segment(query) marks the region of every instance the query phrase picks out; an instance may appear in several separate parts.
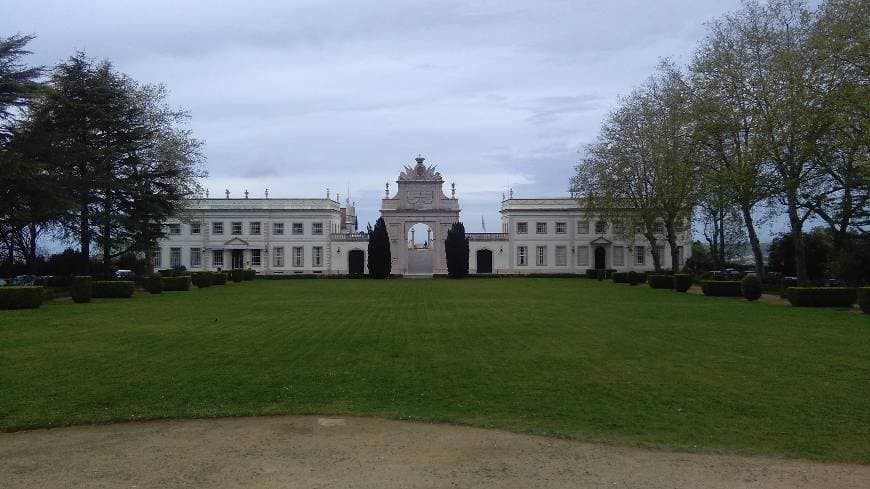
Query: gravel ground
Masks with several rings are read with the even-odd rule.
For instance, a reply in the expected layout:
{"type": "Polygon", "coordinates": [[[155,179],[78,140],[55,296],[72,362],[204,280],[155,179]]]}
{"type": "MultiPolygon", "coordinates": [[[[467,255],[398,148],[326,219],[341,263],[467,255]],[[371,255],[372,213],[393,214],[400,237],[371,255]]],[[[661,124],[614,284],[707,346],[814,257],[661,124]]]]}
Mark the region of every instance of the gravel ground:
{"type": "Polygon", "coordinates": [[[708,454],[691,454],[587,443],[456,426],[392,421],[373,418],[326,418],[314,416],[279,416],[269,417],[155,421],[41,430],[0,434],[0,487],[7,488],[296,488],[578,488],[791,488],[870,488],[870,466],[820,463],[799,460],[708,454]]]}

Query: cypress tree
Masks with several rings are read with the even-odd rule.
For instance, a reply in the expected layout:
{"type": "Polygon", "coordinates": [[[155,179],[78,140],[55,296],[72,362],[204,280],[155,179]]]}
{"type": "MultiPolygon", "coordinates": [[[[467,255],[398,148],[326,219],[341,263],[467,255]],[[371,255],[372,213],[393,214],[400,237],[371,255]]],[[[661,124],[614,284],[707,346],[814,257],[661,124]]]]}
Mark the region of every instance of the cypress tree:
{"type": "Polygon", "coordinates": [[[379,218],[376,222],[374,229],[369,231],[368,254],[368,265],[369,275],[373,278],[381,279],[389,277],[391,272],[391,257],[389,237],[383,218],[379,218]]]}
{"type": "Polygon", "coordinates": [[[445,248],[448,272],[449,278],[462,278],[468,275],[469,269],[469,242],[466,236],[464,226],[460,221],[453,224],[448,232],[445,242],[445,248]]]}

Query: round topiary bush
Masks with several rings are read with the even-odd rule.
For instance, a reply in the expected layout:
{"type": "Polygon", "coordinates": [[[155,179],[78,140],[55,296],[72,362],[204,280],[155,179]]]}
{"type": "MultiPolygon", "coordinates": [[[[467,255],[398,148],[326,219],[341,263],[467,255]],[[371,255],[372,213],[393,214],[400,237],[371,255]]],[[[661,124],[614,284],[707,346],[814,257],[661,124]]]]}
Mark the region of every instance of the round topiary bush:
{"type": "Polygon", "coordinates": [[[27,309],[38,308],[42,303],[45,296],[45,292],[43,286],[5,286],[0,288],[0,309],[27,309]]]}
{"type": "Polygon", "coordinates": [[[195,272],[191,274],[191,282],[199,288],[209,287],[213,284],[214,276],[211,272],[195,272]]]}
{"type": "Polygon", "coordinates": [[[678,292],[685,292],[691,287],[692,283],[692,279],[691,275],[685,274],[673,274],[673,288],[678,292]]]}
{"type": "Polygon", "coordinates": [[[212,285],[225,285],[227,280],[227,275],[223,272],[210,272],[212,275],[212,285]]]}
{"type": "Polygon", "coordinates": [[[73,301],[77,303],[85,303],[90,302],[92,295],[92,277],[88,276],[76,276],[72,278],[71,289],[71,296],[73,301]]]}
{"type": "Polygon", "coordinates": [[[762,294],[762,284],[756,275],[746,275],[741,282],[741,290],[744,297],[745,298],[750,301],[754,301],[760,298],[762,294]]]}
{"type": "Polygon", "coordinates": [[[146,291],[152,294],[158,294],[162,292],[163,288],[163,280],[161,276],[157,274],[153,274],[145,277],[143,283],[146,291]]]}
{"type": "Polygon", "coordinates": [[[862,311],[866,314],[870,314],[870,287],[862,287],[857,289],[857,300],[860,307],[862,311]]]}
{"type": "Polygon", "coordinates": [[[637,272],[633,271],[628,272],[627,280],[630,285],[635,286],[643,281],[643,275],[637,272]]]}
{"type": "Polygon", "coordinates": [[[231,277],[233,282],[242,282],[245,278],[245,271],[242,269],[233,269],[231,272],[231,277]]]}

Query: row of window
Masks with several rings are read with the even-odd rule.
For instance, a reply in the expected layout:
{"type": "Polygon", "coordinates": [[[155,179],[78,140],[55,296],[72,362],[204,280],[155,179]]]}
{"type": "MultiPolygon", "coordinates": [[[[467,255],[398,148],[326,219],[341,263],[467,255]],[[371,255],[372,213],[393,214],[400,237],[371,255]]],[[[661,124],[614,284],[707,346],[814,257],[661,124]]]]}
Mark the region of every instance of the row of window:
{"type": "MultiPolygon", "coordinates": [[[[303,267],[305,258],[305,247],[291,247],[291,267],[303,267]]],[[[169,249],[169,268],[182,267],[182,248],[174,247],[169,249]]],[[[285,258],[284,247],[272,247],[272,267],[285,267],[285,258]]],[[[190,268],[202,268],[202,250],[198,248],[189,248],[189,260],[190,268]]],[[[250,267],[262,267],[264,262],[263,249],[250,249],[250,267]]],[[[322,267],[324,258],[323,247],[316,246],[311,248],[313,267],[322,267]]],[[[212,250],[212,267],[225,267],[224,250],[212,250]]],[[[163,268],[161,249],[156,249],[154,253],[155,268],[163,268]]],[[[231,266],[241,268],[243,264],[231,262],[231,266]]]]}
{"type": "MultiPolygon", "coordinates": [[[[248,222],[248,234],[253,235],[260,235],[262,231],[261,221],[248,222]]],[[[239,221],[230,222],[230,235],[243,235],[243,223],[239,221]]],[[[219,221],[213,221],[211,224],[211,234],[220,235],[224,234],[224,223],[219,221]]],[[[281,222],[272,222],[272,235],[283,235],[285,232],[285,225],[281,222]]],[[[291,233],[294,235],[304,235],[304,223],[299,223],[295,222],[291,224],[291,233]]],[[[311,223],[311,235],[322,235],[324,231],[324,227],[322,222],[311,223]]],[[[177,223],[167,224],[168,232],[171,235],[181,235],[181,225],[177,223]]],[[[195,235],[201,234],[202,230],[201,222],[192,222],[190,225],[190,234],[195,235]]]]}
{"type": "MultiPolygon", "coordinates": [[[[590,246],[578,246],[575,251],[576,257],[576,265],[581,266],[590,266],[590,246]]],[[[625,266],[625,247],[619,246],[614,246],[612,252],[612,266],[625,266]]],[[[567,251],[567,246],[555,246],[555,266],[568,266],[567,251]]],[[[548,256],[547,250],[548,246],[536,246],[535,262],[536,266],[548,266],[547,260],[548,256]]],[[[518,266],[527,266],[529,263],[529,247],[525,246],[517,246],[517,258],[516,262],[518,266]]],[[[645,265],[646,261],[646,247],[642,246],[634,246],[634,265],[645,265]]],[[[659,247],[660,257],[663,252],[663,248],[659,247]]]]}
{"type": "MultiPolygon", "coordinates": [[[[590,228],[590,222],[587,220],[579,220],[577,223],[577,234],[589,234],[590,228]]],[[[596,221],[594,229],[596,234],[603,234],[607,233],[610,226],[606,221],[596,221]]],[[[516,222],[516,234],[529,234],[529,222],[516,222]]],[[[535,234],[548,234],[548,222],[535,222],[535,234]]],[[[555,234],[567,234],[567,222],[555,222],[555,234]]],[[[617,222],[613,225],[614,233],[624,233],[624,224],[617,222]]],[[[664,223],[657,221],[654,232],[659,234],[664,233],[664,223]]],[[[644,226],[639,223],[635,225],[635,233],[639,234],[643,232],[644,226]]]]}

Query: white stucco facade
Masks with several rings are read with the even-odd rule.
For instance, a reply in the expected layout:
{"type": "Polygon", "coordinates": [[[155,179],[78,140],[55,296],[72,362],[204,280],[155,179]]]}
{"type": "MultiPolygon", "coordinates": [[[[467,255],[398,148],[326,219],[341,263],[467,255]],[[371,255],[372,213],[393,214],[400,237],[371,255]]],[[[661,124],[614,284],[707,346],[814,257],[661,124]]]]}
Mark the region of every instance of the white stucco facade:
{"type": "MultiPolygon", "coordinates": [[[[330,198],[270,199],[229,198],[228,192],[226,198],[192,199],[183,215],[166,222],[167,236],[158,245],[155,255],[155,269],[182,266],[190,270],[213,270],[250,267],[263,275],[310,274],[367,274],[367,234],[358,232],[355,207],[349,200],[344,205],[330,198]]],[[[587,269],[635,270],[642,271],[653,270],[652,249],[640,229],[625,229],[636,224],[608,224],[597,211],[587,209],[575,198],[515,198],[512,194],[501,202],[502,233],[468,233],[470,251],[469,270],[471,274],[585,274],[587,269]]],[[[423,157],[417,157],[416,165],[406,166],[396,182],[396,191],[391,195],[388,184],[380,206],[390,239],[393,273],[403,275],[446,274],[444,240],[451,225],[460,220],[460,207],[453,188],[448,197],[443,190],[443,179],[433,166],[425,166],[423,157]],[[410,229],[419,222],[430,227],[424,250],[407,241],[410,229]]],[[[680,266],[691,256],[691,234],[689,226],[677,237],[680,266]]],[[[657,231],[662,267],[671,268],[671,256],[662,229],[657,231]]]]}

